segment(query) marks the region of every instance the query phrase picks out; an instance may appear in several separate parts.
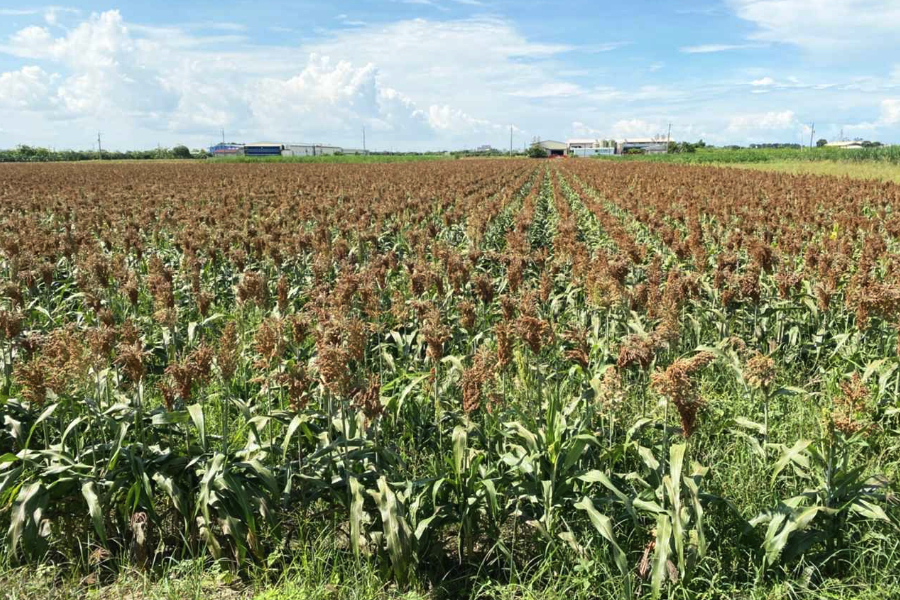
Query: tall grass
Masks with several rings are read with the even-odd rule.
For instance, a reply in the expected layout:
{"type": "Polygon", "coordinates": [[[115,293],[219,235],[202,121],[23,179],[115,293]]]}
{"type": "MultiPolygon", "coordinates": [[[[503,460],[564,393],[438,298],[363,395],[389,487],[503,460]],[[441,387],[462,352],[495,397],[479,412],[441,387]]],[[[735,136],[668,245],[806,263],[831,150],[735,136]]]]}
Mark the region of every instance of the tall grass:
{"type": "Polygon", "coordinates": [[[861,162],[885,162],[893,164],[900,164],[900,146],[887,146],[876,148],[867,148],[856,150],[848,150],[837,148],[791,149],[701,149],[693,153],[666,154],[660,155],[632,155],[608,157],[596,157],[601,160],[636,161],[659,162],[686,164],[753,163],[760,163],[782,161],[820,161],[861,162]]]}

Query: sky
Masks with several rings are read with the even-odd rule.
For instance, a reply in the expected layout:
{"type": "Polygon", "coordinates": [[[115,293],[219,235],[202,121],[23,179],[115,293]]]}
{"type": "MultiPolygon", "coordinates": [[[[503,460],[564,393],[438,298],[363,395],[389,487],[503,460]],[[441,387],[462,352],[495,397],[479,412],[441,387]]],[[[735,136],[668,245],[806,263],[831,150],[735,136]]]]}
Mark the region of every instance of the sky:
{"type": "Polygon", "coordinates": [[[103,148],[125,150],[184,144],[198,149],[222,141],[268,141],[361,146],[364,128],[369,150],[436,150],[470,148],[486,144],[503,149],[535,139],[651,137],[671,133],[672,139],[724,144],[809,141],[811,132],[816,139],[860,138],[900,144],[900,0],[633,0],[627,3],[596,0],[269,0],[165,2],[78,2],[41,6],[37,0],[0,0],[0,149],[25,144],[55,148],[92,149],[100,132],[103,148]]]}

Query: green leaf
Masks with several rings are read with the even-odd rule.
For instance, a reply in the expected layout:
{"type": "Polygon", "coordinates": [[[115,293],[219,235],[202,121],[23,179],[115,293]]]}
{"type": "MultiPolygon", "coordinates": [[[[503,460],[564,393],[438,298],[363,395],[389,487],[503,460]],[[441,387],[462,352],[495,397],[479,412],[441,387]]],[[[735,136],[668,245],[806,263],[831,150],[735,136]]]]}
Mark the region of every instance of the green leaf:
{"type": "Polygon", "coordinates": [[[868,519],[885,521],[889,523],[890,519],[882,507],[879,506],[862,498],[857,498],[851,506],[850,511],[860,515],[868,519]]]}
{"type": "Polygon", "coordinates": [[[733,420],[735,424],[746,429],[753,430],[762,435],[766,435],[766,429],[764,425],[754,421],[752,421],[743,417],[737,417],[733,420]]]}
{"type": "Polygon", "coordinates": [[[103,544],[107,545],[107,539],[103,512],[100,503],[100,501],[95,489],[95,485],[93,481],[86,481],[81,488],[81,492],[87,503],[90,516],[95,529],[103,544]]]}
{"type": "Polygon", "coordinates": [[[615,561],[620,573],[624,576],[628,577],[630,571],[626,556],[618,544],[614,534],[611,519],[597,510],[591,499],[587,497],[583,497],[581,501],[575,504],[575,508],[586,511],[594,527],[602,537],[606,539],[612,547],[615,561]]]}
{"type": "Polygon", "coordinates": [[[283,462],[286,461],[287,453],[289,449],[291,440],[296,431],[305,419],[301,419],[300,415],[295,415],[288,426],[283,443],[283,454],[282,458],[283,462]]]}
{"type": "Polygon", "coordinates": [[[40,481],[35,481],[21,488],[13,505],[10,517],[10,526],[8,532],[8,539],[10,547],[10,553],[14,555],[23,535],[27,530],[36,528],[40,523],[32,523],[32,527],[29,527],[29,521],[33,521],[38,498],[44,491],[40,481]]]}
{"type": "Polygon", "coordinates": [[[792,510],[788,503],[784,503],[787,514],[783,513],[779,514],[770,522],[764,542],[763,547],[766,554],[766,563],[770,565],[775,564],[785,547],[792,533],[802,531],[812,522],[820,511],[825,509],[820,506],[813,506],[799,512],[792,510]]]}
{"type": "Polygon", "coordinates": [[[394,569],[395,575],[401,584],[405,583],[411,565],[410,560],[410,532],[396,495],[389,487],[386,479],[383,475],[377,482],[378,490],[367,492],[374,498],[382,519],[383,532],[394,569]]]}
{"type": "Polygon", "coordinates": [[[667,567],[667,563],[670,551],[671,521],[668,514],[660,514],[657,518],[657,531],[654,558],[651,577],[651,588],[653,598],[659,598],[661,593],[662,586],[667,576],[668,571],[667,567]]]}
{"type": "Polygon", "coordinates": [[[463,470],[465,467],[465,463],[467,448],[467,433],[465,427],[460,426],[456,426],[453,431],[452,435],[454,468],[456,477],[461,481],[463,474],[463,470]]]}
{"type": "Polygon", "coordinates": [[[349,481],[351,495],[350,518],[350,528],[351,546],[355,556],[359,558],[360,550],[360,542],[362,535],[362,525],[364,501],[361,492],[361,486],[357,478],[351,475],[349,481]]]}
{"type": "Polygon", "coordinates": [[[205,420],[202,406],[198,404],[193,404],[187,409],[190,416],[198,430],[199,435],[202,448],[206,450],[205,420]]]}
{"type": "Polygon", "coordinates": [[[812,441],[801,439],[796,442],[793,446],[785,451],[774,466],[771,482],[774,484],[780,474],[786,466],[792,462],[804,468],[809,468],[809,461],[807,457],[804,453],[806,449],[811,445],[812,441]]]}
{"type": "Polygon", "coordinates": [[[54,403],[47,407],[41,414],[31,427],[29,431],[28,437],[24,445],[25,448],[28,448],[31,439],[38,425],[50,417],[59,405],[59,403],[54,403]]]}

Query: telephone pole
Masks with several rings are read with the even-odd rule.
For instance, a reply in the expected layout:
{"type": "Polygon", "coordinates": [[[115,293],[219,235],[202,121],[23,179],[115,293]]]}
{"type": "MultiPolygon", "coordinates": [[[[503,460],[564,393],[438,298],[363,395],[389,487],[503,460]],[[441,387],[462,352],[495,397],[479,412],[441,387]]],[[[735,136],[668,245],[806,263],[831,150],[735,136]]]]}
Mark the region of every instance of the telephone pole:
{"type": "Polygon", "coordinates": [[[102,161],[102,151],[101,138],[101,134],[98,130],[97,142],[98,146],[98,159],[102,161]]]}
{"type": "Polygon", "coordinates": [[[224,129],[223,127],[221,130],[222,137],[222,141],[223,145],[225,144],[225,140],[224,129]]]}
{"type": "Polygon", "coordinates": [[[513,128],[514,127],[510,126],[510,154],[509,152],[510,157],[512,157],[513,151],[513,128]]]}
{"type": "Polygon", "coordinates": [[[362,128],[363,148],[363,154],[365,155],[367,154],[366,143],[366,134],[365,127],[362,128]]]}
{"type": "Polygon", "coordinates": [[[669,149],[670,140],[671,128],[671,123],[669,123],[668,126],[667,139],[666,152],[668,155],[669,149]]]}
{"type": "Polygon", "coordinates": [[[809,148],[812,149],[813,145],[813,141],[815,130],[815,125],[814,121],[811,125],[809,148]]]}

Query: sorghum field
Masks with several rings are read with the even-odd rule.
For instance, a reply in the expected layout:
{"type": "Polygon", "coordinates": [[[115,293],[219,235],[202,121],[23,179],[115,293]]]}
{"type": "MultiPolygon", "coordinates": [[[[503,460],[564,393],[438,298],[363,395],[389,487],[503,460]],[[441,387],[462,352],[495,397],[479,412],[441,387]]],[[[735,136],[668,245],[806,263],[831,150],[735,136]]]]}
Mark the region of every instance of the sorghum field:
{"type": "Polygon", "coordinates": [[[900,457],[900,185],[662,163],[579,161],[482,160],[381,164],[122,164],[4,165],[0,170],[0,516],[6,585],[54,564],[87,591],[131,569],[159,578],[185,560],[225,574],[243,594],[294,585],[299,598],[364,596],[632,598],[887,597],[900,592],[897,480],[900,457]]]}

